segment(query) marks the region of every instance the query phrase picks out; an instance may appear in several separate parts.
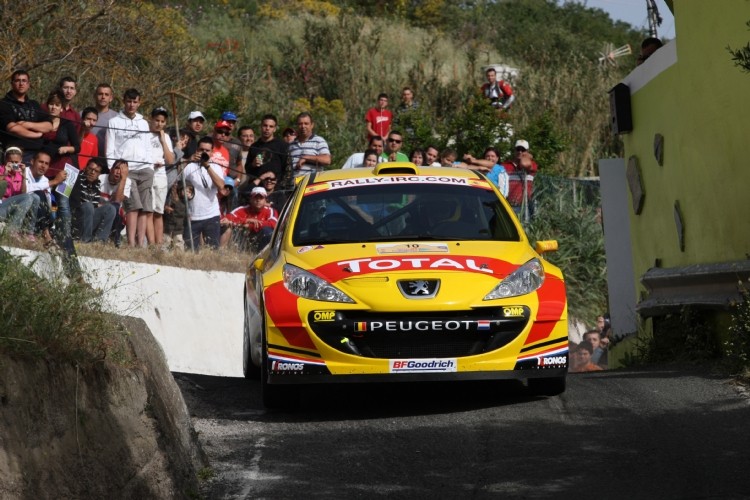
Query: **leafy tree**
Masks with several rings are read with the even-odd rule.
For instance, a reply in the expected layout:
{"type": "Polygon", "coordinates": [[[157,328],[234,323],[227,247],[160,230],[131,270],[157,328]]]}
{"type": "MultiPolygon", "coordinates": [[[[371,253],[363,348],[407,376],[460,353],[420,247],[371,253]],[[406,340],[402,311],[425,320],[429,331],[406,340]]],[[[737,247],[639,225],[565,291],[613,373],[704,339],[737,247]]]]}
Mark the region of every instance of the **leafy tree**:
{"type": "MultiPolygon", "coordinates": [[[[735,50],[728,46],[727,49],[731,55],[734,62],[735,66],[739,67],[742,71],[750,73],[750,42],[746,46],[735,50]]],[[[750,20],[746,24],[750,30],[750,20]]]]}
{"type": "Polygon", "coordinates": [[[23,68],[30,71],[37,91],[43,93],[52,88],[61,76],[71,75],[77,78],[83,101],[99,81],[111,83],[118,94],[128,87],[137,87],[144,94],[146,102],[164,102],[171,91],[189,93],[199,87],[206,78],[192,61],[198,57],[198,51],[188,30],[188,24],[174,8],[157,8],[151,3],[120,4],[114,1],[81,0],[76,2],[60,2],[45,0],[34,2],[15,2],[0,0],[1,12],[13,12],[13,21],[0,24],[0,69],[8,76],[16,69],[23,68]]]}

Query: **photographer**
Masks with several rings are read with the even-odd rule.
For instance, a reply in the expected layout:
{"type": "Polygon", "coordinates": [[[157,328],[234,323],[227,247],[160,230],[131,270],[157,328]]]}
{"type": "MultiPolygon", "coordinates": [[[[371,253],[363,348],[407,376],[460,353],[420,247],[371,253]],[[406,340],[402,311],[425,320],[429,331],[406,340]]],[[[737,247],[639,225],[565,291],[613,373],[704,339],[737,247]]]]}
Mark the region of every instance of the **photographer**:
{"type": "MultiPolygon", "coordinates": [[[[204,242],[213,248],[218,248],[220,240],[220,212],[216,194],[224,185],[224,176],[220,166],[210,161],[213,151],[213,138],[204,136],[198,143],[197,151],[200,155],[200,160],[189,163],[182,172],[185,181],[191,183],[195,193],[193,199],[189,201],[188,210],[191,225],[186,228],[184,238],[186,242],[191,241],[193,249],[198,251],[202,235],[204,242]]],[[[177,181],[182,183],[182,179],[177,181]]]]}
{"type": "Polygon", "coordinates": [[[4,152],[5,162],[0,168],[0,193],[2,197],[0,201],[0,221],[8,221],[11,233],[19,233],[25,221],[24,231],[29,239],[34,240],[35,216],[40,202],[38,197],[27,192],[26,179],[26,166],[22,161],[22,150],[17,147],[10,147],[4,152]]]}

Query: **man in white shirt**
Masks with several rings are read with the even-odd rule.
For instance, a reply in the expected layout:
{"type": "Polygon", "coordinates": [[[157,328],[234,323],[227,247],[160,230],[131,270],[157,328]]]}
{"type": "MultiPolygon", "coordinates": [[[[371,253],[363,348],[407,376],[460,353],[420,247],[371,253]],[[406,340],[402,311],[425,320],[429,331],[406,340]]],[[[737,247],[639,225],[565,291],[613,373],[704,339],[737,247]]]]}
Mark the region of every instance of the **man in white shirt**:
{"type": "MultiPolygon", "coordinates": [[[[377,135],[370,138],[369,143],[369,148],[377,152],[378,156],[378,162],[381,163],[387,161],[382,156],[384,149],[384,141],[383,137],[377,135]]],[[[341,168],[344,169],[362,167],[364,162],[364,152],[360,152],[353,154],[349,157],[341,168]]]]}
{"type": "Polygon", "coordinates": [[[47,153],[43,151],[37,151],[33,157],[30,168],[26,168],[26,181],[27,193],[32,193],[39,197],[40,201],[37,215],[36,230],[43,234],[45,243],[52,240],[51,236],[49,231],[52,225],[51,212],[51,201],[50,190],[53,189],[67,178],[67,171],[61,170],[54,179],[50,180],[45,175],[51,161],[51,156],[47,153]]]}
{"type": "Polygon", "coordinates": [[[123,98],[124,109],[115,117],[110,120],[108,125],[106,147],[108,164],[111,169],[117,159],[123,159],[128,162],[129,170],[129,177],[134,185],[132,190],[129,204],[131,209],[127,216],[126,224],[129,246],[143,246],[145,242],[149,216],[153,211],[152,191],[154,172],[151,143],[151,134],[148,121],[144,119],[142,115],[137,112],[140,105],[140,92],[136,89],[132,88],[125,91],[123,98]]]}
{"type": "Polygon", "coordinates": [[[191,248],[197,251],[200,247],[201,235],[205,243],[215,249],[220,245],[220,212],[217,194],[224,185],[223,171],[219,165],[209,162],[213,152],[213,138],[204,136],[198,143],[197,152],[202,156],[198,162],[189,163],[182,172],[186,181],[190,182],[194,188],[195,193],[188,207],[191,224],[185,231],[184,237],[185,241],[192,241],[191,248]]]}

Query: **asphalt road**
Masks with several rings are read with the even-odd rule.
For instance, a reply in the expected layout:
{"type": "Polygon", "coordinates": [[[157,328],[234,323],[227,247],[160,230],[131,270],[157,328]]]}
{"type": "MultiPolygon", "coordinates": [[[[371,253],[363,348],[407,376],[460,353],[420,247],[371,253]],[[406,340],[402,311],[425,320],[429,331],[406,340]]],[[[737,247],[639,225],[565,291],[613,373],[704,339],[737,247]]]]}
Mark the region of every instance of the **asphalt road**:
{"type": "Polygon", "coordinates": [[[407,384],[311,387],[303,396],[301,407],[291,412],[263,410],[258,381],[176,374],[215,475],[201,491],[206,498],[289,499],[423,498],[456,499],[472,498],[679,499],[750,499],[750,399],[745,389],[703,367],[669,367],[570,375],[566,394],[552,398],[529,397],[517,383],[407,384]]]}

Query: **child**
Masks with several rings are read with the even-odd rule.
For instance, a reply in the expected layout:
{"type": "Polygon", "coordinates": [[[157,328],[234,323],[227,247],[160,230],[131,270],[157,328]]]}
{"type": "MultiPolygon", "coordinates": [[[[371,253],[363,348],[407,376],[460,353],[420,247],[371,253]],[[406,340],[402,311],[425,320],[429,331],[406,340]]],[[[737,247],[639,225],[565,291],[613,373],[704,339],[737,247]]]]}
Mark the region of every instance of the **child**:
{"type": "Polygon", "coordinates": [[[190,182],[186,182],[185,186],[186,190],[183,190],[181,181],[177,181],[172,186],[164,208],[164,238],[163,249],[168,249],[173,248],[181,251],[184,250],[184,239],[183,234],[187,210],[185,202],[185,194],[187,190],[187,199],[190,200],[194,197],[194,188],[190,182]]]}
{"type": "Polygon", "coordinates": [[[363,159],[363,164],[360,166],[362,167],[371,169],[376,167],[378,163],[379,157],[378,153],[375,150],[369,149],[364,152],[363,159]]]}
{"type": "Polygon", "coordinates": [[[442,167],[453,167],[456,162],[457,154],[455,150],[449,148],[442,151],[440,155],[440,162],[442,167]]]}

